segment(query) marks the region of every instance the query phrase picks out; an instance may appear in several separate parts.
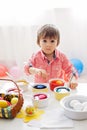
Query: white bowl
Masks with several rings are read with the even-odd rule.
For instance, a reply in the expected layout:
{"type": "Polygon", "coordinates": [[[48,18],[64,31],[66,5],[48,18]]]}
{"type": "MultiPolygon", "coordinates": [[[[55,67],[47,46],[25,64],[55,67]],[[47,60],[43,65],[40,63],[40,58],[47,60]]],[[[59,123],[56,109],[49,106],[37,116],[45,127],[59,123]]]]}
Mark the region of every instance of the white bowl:
{"type": "Polygon", "coordinates": [[[79,95],[69,95],[71,96],[64,97],[60,102],[60,103],[64,110],[64,114],[69,118],[76,120],[82,120],[87,119],[87,110],[85,111],[77,109],[79,110],[77,110],[73,109],[70,104],[72,100],[78,100],[81,104],[85,102],[87,102],[87,96],[79,95]]]}

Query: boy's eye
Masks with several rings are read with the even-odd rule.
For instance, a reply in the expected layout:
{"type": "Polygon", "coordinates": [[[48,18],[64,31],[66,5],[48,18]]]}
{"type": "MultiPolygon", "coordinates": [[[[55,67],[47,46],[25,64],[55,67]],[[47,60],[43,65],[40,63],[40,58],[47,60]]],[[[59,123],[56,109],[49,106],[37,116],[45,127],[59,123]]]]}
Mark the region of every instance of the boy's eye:
{"type": "Polygon", "coordinates": [[[48,41],[44,39],[43,42],[47,42],[48,41]]]}
{"type": "Polygon", "coordinates": [[[51,40],[51,43],[54,43],[55,41],[56,40],[51,40]]]}

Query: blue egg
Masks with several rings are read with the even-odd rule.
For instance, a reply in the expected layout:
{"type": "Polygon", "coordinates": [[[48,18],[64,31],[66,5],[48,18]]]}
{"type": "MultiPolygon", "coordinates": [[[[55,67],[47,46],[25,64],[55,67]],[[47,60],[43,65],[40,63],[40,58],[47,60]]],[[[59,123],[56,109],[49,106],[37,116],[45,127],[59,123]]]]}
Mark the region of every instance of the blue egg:
{"type": "Polygon", "coordinates": [[[39,89],[43,88],[43,86],[41,85],[37,85],[38,90],[39,89]]]}
{"type": "Polygon", "coordinates": [[[65,87],[60,87],[62,88],[58,88],[57,87],[56,92],[62,93],[63,91],[63,93],[69,91],[70,91],[70,89],[65,87]]]}
{"type": "Polygon", "coordinates": [[[47,87],[44,85],[35,85],[34,88],[39,89],[43,89],[47,87]]]}
{"type": "Polygon", "coordinates": [[[57,92],[61,92],[61,88],[59,88],[55,91],[57,92]]]}

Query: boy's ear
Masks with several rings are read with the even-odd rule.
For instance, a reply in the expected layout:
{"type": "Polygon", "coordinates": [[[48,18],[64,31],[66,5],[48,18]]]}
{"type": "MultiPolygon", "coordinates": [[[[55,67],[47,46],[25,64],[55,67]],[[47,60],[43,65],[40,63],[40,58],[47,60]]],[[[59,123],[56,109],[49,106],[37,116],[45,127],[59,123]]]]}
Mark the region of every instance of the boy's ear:
{"type": "Polygon", "coordinates": [[[58,47],[60,43],[60,42],[58,40],[57,45],[58,47]]]}
{"type": "Polygon", "coordinates": [[[40,47],[41,47],[39,43],[38,45],[40,47]]]}

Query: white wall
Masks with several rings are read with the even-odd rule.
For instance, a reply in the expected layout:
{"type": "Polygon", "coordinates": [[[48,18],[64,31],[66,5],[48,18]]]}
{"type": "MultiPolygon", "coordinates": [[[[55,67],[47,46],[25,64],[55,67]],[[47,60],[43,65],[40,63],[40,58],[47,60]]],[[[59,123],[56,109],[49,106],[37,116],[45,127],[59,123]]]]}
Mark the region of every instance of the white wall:
{"type": "Polygon", "coordinates": [[[49,24],[54,24],[59,28],[60,32],[61,39],[60,42],[59,49],[65,53],[69,58],[77,58],[81,59],[84,64],[84,72],[87,72],[87,66],[86,68],[87,62],[86,50],[87,36],[86,38],[87,32],[87,19],[85,19],[85,16],[81,19],[76,16],[76,12],[75,11],[75,16],[71,9],[67,9],[57,8],[59,9],[55,9],[49,10],[47,11],[33,22],[31,26],[26,25],[24,26],[15,26],[17,25],[11,26],[1,26],[0,29],[0,62],[6,62],[8,65],[11,61],[13,62],[15,61],[19,66],[23,67],[23,63],[30,57],[32,53],[36,52],[39,48],[36,43],[36,35],[38,28],[44,24],[51,23],[49,24]]]}
{"type": "Polygon", "coordinates": [[[87,45],[87,17],[86,12],[80,9],[80,10],[64,9],[55,9],[56,17],[56,24],[60,30],[61,38],[61,43],[59,49],[63,51],[69,58],[76,58],[81,59],[84,65],[84,73],[87,72],[87,62],[86,58],[87,50],[86,51],[87,45]],[[83,11],[83,13],[81,12],[83,11]]]}

